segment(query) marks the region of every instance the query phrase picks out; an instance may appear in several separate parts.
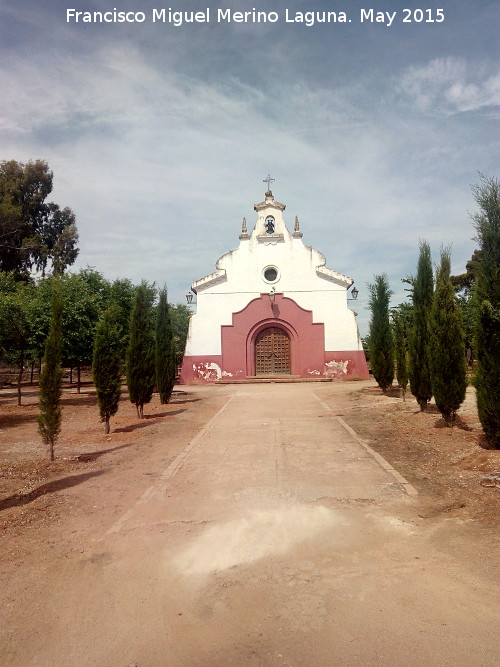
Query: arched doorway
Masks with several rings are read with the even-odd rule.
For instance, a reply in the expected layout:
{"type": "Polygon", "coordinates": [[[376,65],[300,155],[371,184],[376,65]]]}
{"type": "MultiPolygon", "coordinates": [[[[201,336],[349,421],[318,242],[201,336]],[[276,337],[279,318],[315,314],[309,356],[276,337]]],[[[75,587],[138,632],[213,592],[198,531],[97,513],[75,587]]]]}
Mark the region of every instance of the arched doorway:
{"type": "Polygon", "coordinates": [[[277,327],[270,327],[260,332],[256,338],[255,347],[255,375],[287,375],[291,374],[291,368],[290,339],[287,333],[283,330],[277,327]]]}

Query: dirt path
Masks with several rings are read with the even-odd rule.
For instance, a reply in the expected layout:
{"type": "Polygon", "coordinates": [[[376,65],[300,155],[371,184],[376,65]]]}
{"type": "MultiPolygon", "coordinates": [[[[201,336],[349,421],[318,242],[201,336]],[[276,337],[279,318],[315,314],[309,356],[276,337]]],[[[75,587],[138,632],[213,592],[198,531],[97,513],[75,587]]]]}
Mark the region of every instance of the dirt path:
{"type": "MultiPolygon", "coordinates": [[[[292,384],[194,388],[176,397],[170,406],[153,406],[157,419],[130,443],[125,440],[134,431],[115,429],[105,452],[89,462],[84,472],[73,471],[74,480],[33,501],[43,513],[54,507],[51,522],[34,521],[7,531],[2,566],[0,661],[2,665],[126,666],[313,665],[498,665],[497,638],[499,607],[494,598],[494,565],[477,569],[466,533],[467,521],[456,520],[450,537],[450,524],[419,519],[422,500],[399,474],[370,452],[350,429],[345,409],[349,402],[346,385],[292,384]],[[444,526],[447,539],[439,539],[444,526]]],[[[19,506],[5,509],[18,519],[19,506]]]]}

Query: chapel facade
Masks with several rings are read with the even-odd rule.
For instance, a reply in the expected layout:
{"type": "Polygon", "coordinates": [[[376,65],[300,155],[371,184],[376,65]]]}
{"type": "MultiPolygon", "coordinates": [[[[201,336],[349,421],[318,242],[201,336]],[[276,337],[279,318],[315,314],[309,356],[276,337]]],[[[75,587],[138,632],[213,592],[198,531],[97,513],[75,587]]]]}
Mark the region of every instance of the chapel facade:
{"type": "Polygon", "coordinates": [[[239,247],[222,256],[216,263],[216,271],[194,282],[191,289],[197,296],[197,311],[191,317],[185,353],[180,378],[182,384],[207,383],[219,380],[282,377],[347,379],[351,377],[368,378],[369,374],[356,322],[356,313],[348,307],[348,290],[355,284],[353,279],[326,267],[326,259],[322,253],[304,244],[297,216],[292,232],[287,228],[284,218],[285,205],[275,200],[272,191],[267,190],[263,201],[254,206],[257,216],[253,230],[248,234],[246,218],[243,222],[239,247]]]}

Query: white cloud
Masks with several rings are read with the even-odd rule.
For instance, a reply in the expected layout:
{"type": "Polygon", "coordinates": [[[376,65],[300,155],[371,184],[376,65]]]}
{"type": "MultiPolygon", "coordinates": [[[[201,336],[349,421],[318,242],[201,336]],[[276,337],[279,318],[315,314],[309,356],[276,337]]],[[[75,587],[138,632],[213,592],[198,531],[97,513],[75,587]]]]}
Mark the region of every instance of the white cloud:
{"type": "Polygon", "coordinates": [[[500,106],[500,72],[491,73],[491,68],[471,65],[463,58],[447,57],[433,60],[422,66],[413,66],[408,68],[401,78],[399,86],[400,91],[410,104],[414,104],[418,110],[423,112],[448,115],[486,109],[500,106]]]}

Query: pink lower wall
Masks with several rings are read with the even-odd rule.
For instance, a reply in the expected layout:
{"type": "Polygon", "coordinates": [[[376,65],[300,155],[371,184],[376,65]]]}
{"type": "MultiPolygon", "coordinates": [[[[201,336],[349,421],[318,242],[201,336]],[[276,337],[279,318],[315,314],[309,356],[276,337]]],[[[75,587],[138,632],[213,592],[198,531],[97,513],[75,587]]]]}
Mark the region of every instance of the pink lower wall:
{"type": "Polygon", "coordinates": [[[337,379],[347,379],[351,377],[370,378],[363,351],[325,351],[324,334],[324,324],[312,322],[312,311],[303,309],[294,300],[277,293],[272,303],[268,294],[262,294],[259,298],[254,299],[242,310],[233,314],[232,325],[221,325],[221,355],[184,357],[180,378],[181,384],[204,383],[226,378],[241,379],[255,375],[255,339],[262,330],[275,326],[283,329],[290,336],[291,346],[292,375],[303,377],[329,377],[337,379]]]}
{"type": "Polygon", "coordinates": [[[325,370],[323,375],[326,377],[331,377],[335,379],[350,379],[354,378],[365,379],[370,379],[370,375],[365,355],[363,350],[353,350],[349,351],[338,351],[334,352],[326,351],[324,355],[324,360],[325,370]]]}
{"type": "Polygon", "coordinates": [[[218,379],[222,378],[222,355],[212,355],[210,356],[184,356],[179,380],[180,384],[188,385],[213,382],[218,379]]]}

